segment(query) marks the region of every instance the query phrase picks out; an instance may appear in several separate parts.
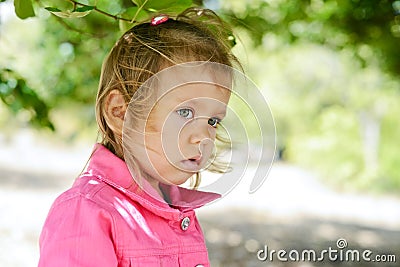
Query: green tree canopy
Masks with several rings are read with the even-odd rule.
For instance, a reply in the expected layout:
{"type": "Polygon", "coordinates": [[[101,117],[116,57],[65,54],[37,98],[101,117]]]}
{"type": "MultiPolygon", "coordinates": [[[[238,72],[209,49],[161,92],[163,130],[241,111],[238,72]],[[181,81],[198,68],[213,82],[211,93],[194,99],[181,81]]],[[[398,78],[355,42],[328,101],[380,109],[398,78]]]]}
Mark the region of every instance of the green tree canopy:
{"type": "Polygon", "coordinates": [[[0,66],[1,82],[0,96],[4,103],[15,113],[21,110],[29,110],[31,117],[30,121],[36,125],[53,128],[48,114],[59,102],[70,101],[77,103],[93,103],[102,59],[119,35],[135,23],[149,20],[154,14],[163,13],[174,15],[193,5],[214,6],[228,23],[238,29],[244,29],[251,36],[254,46],[260,46],[268,33],[277,35],[288,43],[292,43],[305,40],[326,45],[338,50],[350,49],[362,64],[367,65],[378,57],[381,68],[397,76],[400,71],[399,39],[400,35],[400,1],[376,0],[357,1],[335,0],[302,0],[284,1],[280,0],[262,1],[258,0],[248,1],[238,1],[146,0],[120,0],[116,1],[98,0],[77,1],[73,0],[14,0],[15,14],[21,19],[36,17],[42,22],[43,32],[43,41],[37,44],[37,50],[48,50],[41,60],[43,61],[39,84],[52,87],[42,88],[28,87],[30,80],[24,81],[24,77],[19,77],[16,87],[12,88],[8,79],[14,79],[10,73],[18,74],[9,66],[0,66]],[[20,89],[23,83],[30,91],[20,89]],[[18,104],[12,103],[10,95],[18,104]],[[53,51],[60,51],[57,56],[53,51]],[[32,92],[36,92],[33,99],[32,92]]]}

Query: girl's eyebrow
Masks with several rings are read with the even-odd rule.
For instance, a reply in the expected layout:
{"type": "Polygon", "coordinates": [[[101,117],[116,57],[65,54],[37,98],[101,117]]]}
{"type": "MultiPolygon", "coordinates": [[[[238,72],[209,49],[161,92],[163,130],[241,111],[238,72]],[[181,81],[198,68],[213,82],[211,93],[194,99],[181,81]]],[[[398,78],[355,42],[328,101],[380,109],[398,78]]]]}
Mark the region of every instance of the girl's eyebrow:
{"type": "MultiPolygon", "coordinates": [[[[178,96],[176,99],[177,99],[179,103],[187,103],[192,104],[196,106],[205,106],[199,100],[195,98],[191,99],[185,99],[178,96]]],[[[220,115],[222,116],[220,117],[225,117],[226,115],[226,109],[227,105],[224,105],[224,107],[217,111],[215,114],[220,115]]],[[[219,102],[218,100],[211,98],[209,99],[213,99],[215,101],[219,102]]],[[[201,97],[199,98],[203,98],[205,97],[201,97]]]]}
{"type": "Polygon", "coordinates": [[[191,99],[190,98],[188,99],[182,98],[178,96],[176,99],[179,103],[189,102],[195,104],[199,103],[197,102],[199,101],[195,98],[191,99]]]}
{"type": "Polygon", "coordinates": [[[188,99],[182,98],[178,96],[177,95],[176,100],[180,103],[184,103],[182,102],[188,103],[192,103],[196,105],[203,105],[203,103],[201,103],[205,101],[199,101],[199,99],[209,99],[216,102],[222,103],[224,103],[219,100],[214,98],[208,97],[209,98],[205,97],[190,98],[188,99]]]}

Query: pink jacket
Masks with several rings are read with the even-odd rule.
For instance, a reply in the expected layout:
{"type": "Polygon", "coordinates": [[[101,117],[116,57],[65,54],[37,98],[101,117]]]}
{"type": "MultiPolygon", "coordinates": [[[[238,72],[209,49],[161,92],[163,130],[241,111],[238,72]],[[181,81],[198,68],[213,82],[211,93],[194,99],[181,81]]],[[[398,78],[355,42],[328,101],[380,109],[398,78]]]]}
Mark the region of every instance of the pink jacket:
{"type": "Polygon", "coordinates": [[[77,266],[81,267],[143,266],[147,267],[158,266],[182,266],[186,267],[197,266],[209,266],[208,256],[203,234],[193,209],[213,200],[220,196],[216,194],[185,189],[175,186],[163,185],[163,192],[169,192],[169,197],[180,204],[173,208],[164,201],[155,199],[139,188],[137,184],[131,176],[126,164],[103,146],[97,145],[86,172],[79,177],[71,188],[57,198],[50,211],[43,228],[40,238],[40,254],[39,267],[52,267],[77,266]],[[186,206],[189,201],[192,208],[186,206]]]}

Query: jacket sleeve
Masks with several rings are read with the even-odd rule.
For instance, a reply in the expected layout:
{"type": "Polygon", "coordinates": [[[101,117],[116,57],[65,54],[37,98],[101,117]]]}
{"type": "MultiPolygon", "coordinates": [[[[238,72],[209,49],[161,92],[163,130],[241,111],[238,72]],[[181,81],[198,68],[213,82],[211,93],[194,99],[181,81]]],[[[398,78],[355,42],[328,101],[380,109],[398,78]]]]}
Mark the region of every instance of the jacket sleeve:
{"type": "Polygon", "coordinates": [[[110,213],[90,200],[82,196],[76,196],[58,203],[56,202],[51,209],[44,225],[40,238],[40,252],[39,267],[72,267],[87,267],[92,266],[101,267],[105,266],[110,267],[118,265],[114,243],[114,228],[113,218],[110,213]]]}

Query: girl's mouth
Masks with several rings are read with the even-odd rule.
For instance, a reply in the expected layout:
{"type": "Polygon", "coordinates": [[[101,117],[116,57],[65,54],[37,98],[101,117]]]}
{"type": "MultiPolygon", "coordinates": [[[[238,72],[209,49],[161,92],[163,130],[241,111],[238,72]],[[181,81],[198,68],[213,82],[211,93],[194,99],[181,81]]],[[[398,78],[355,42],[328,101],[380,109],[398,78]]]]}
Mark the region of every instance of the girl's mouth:
{"type": "Polygon", "coordinates": [[[195,172],[200,170],[201,168],[201,156],[197,156],[186,160],[181,161],[182,165],[182,168],[186,171],[195,172]]]}

